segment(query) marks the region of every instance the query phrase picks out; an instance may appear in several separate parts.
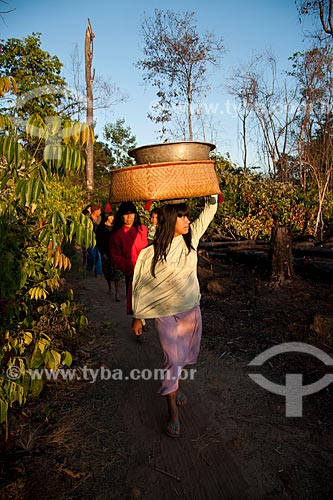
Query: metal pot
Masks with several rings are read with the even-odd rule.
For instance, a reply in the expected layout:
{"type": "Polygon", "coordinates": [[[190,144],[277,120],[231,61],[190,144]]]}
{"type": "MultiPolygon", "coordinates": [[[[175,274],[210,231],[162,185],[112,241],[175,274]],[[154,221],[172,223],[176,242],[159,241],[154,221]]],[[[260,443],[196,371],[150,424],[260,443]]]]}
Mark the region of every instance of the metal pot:
{"type": "Polygon", "coordinates": [[[166,142],[158,144],[145,145],[129,150],[128,154],[135,159],[137,164],[161,163],[166,162],[197,161],[204,160],[208,160],[210,151],[214,150],[216,146],[210,143],[193,141],[184,141],[180,142],[166,142]]]}

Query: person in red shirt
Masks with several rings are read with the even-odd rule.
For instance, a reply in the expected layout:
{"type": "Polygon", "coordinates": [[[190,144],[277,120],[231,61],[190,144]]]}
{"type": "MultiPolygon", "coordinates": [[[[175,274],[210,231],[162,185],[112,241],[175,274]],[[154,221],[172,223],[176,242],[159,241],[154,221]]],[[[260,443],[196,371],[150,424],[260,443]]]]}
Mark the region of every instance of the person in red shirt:
{"type": "Polygon", "coordinates": [[[114,228],[111,234],[110,241],[110,252],[114,265],[115,269],[119,269],[125,275],[127,302],[127,314],[132,314],[132,282],[134,271],[134,267],[140,252],[144,248],[148,246],[148,228],[141,223],[139,215],[135,206],[132,202],[123,202],[119,207],[114,220],[114,228]]]}

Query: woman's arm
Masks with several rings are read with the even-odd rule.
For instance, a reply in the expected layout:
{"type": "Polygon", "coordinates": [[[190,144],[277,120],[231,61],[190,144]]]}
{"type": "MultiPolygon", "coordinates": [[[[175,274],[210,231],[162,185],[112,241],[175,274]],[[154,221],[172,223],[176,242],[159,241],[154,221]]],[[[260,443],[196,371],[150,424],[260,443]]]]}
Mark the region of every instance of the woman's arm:
{"type": "Polygon", "coordinates": [[[204,209],[196,220],[195,219],[191,225],[192,241],[193,248],[197,248],[200,239],[208,227],[210,223],[213,219],[218,207],[218,195],[213,195],[205,198],[205,205],[204,209]]]}

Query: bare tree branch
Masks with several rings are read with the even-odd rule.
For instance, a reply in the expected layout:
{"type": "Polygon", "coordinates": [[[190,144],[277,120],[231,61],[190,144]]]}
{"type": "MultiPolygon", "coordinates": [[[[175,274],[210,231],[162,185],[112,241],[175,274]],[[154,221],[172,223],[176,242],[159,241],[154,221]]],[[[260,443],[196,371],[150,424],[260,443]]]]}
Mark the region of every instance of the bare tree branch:
{"type": "Polygon", "coordinates": [[[194,19],[194,12],[177,13],[169,10],[165,11],[155,9],[155,16],[146,18],[142,24],[142,32],[144,44],[143,52],[145,57],[137,62],[136,66],[143,70],[145,81],[157,89],[156,95],[158,99],[147,116],[160,125],[163,133],[167,132],[165,124],[180,121],[180,116],[174,117],[176,111],[182,110],[187,122],[187,137],[193,141],[193,133],[194,105],[204,97],[210,88],[206,79],[207,68],[209,64],[217,67],[224,51],[223,38],[218,39],[211,33],[199,34],[194,19]]]}

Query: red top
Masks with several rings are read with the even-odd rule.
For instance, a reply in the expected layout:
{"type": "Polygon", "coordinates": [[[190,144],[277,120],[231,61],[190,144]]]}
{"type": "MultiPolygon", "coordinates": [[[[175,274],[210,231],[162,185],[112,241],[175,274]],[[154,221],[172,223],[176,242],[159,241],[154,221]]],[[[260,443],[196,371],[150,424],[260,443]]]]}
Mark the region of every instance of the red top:
{"type": "Polygon", "coordinates": [[[145,225],[128,227],[130,226],[123,225],[117,232],[112,234],[110,238],[110,251],[113,262],[115,268],[120,270],[127,276],[132,276],[134,272],[134,267],[140,252],[144,248],[148,246],[148,230],[145,225]]]}

